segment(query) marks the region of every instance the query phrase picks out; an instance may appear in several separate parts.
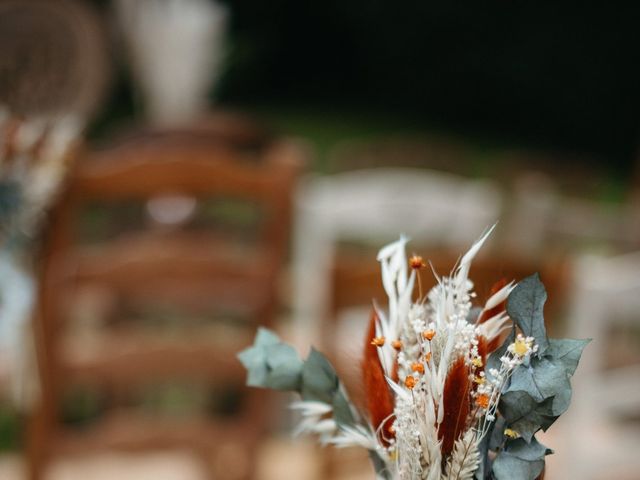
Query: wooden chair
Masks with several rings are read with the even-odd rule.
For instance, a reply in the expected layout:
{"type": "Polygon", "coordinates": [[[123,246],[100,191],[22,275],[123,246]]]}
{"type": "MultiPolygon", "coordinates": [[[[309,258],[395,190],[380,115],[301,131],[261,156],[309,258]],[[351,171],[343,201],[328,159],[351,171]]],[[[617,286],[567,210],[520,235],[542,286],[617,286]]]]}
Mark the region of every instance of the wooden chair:
{"type": "Polygon", "coordinates": [[[177,134],[169,132],[132,137],[129,141],[92,155],[79,164],[69,180],[65,194],[54,211],[43,251],[39,299],[35,325],[42,390],[41,399],[34,413],[29,438],[30,479],[40,479],[48,463],[59,454],[84,453],[93,450],[186,447],[201,455],[214,478],[245,478],[251,476],[252,464],[248,451],[254,447],[265,426],[265,404],[260,391],[243,389],[245,373],[234,355],[249,343],[256,326],[272,324],[277,305],[277,281],[284,261],[289,233],[290,197],[304,151],[294,141],[264,142],[244,148],[218,138],[204,142],[202,129],[196,132],[198,142],[184,129],[177,134]],[[240,247],[219,232],[162,226],[122,234],[99,245],[82,245],[78,233],[82,209],[93,202],[143,201],[166,193],[202,201],[214,196],[248,201],[264,212],[253,244],[240,247]],[[154,341],[129,326],[128,318],[119,319],[85,355],[73,356],[65,341],[69,302],[87,285],[106,289],[112,297],[125,302],[169,302],[203,317],[211,306],[240,312],[248,318],[246,333],[237,333],[214,343],[194,329],[184,340],[154,341]],[[193,378],[221,388],[230,385],[242,390],[243,399],[235,416],[212,419],[207,416],[181,421],[154,418],[122,408],[106,411],[99,420],[81,430],[69,428],[60,421],[62,397],[75,385],[93,386],[116,394],[147,384],[151,379],[193,378]]]}

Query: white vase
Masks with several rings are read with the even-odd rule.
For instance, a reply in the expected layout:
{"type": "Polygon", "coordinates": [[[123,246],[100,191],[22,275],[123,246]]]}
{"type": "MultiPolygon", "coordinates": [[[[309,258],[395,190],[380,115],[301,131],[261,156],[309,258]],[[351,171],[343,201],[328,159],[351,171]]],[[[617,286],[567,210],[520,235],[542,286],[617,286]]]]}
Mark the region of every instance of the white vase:
{"type": "Polygon", "coordinates": [[[207,94],[220,73],[228,15],[226,7],[209,0],[118,0],[116,4],[118,16],[124,35],[135,80],[140,90],[146,115],[153,124],[167,125],[187,122],[207,108],[207,94]]]}

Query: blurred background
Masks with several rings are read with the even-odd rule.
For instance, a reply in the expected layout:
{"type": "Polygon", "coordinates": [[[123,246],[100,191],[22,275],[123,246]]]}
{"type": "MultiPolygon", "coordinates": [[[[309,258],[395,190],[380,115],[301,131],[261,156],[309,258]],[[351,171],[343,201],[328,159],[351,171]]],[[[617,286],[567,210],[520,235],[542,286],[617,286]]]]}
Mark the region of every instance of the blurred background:
{"type": "Polygon", "coordinates": [[[0,479],[362,479],[374,477],[364,452],[323,450],[310,439],[292,438],[288,396],[244,389],[245,374],[235,357],[261,325],[274,328],[305,356],[311,344],[330,355],[357,403],[359,395],[359,356],[372,299],[384,302],[375,255],[378,248],[404,233],[412,238],[410,250],[430,260],[438,273],[447,274],[461,253],[491,224],[499,224],[471,271],[480,300],[500,278],[519,279],[539,271],[549,293],[545,319],[552,336],[593,337],[575,377],[572,408],[541,439],[558,453],[548,458],[547,479],[639,479],[640,417],[640,91],[639,8],[632,3],[485,2],[379,1],[322,2],[189,0],[0,0],[0,479]]]}

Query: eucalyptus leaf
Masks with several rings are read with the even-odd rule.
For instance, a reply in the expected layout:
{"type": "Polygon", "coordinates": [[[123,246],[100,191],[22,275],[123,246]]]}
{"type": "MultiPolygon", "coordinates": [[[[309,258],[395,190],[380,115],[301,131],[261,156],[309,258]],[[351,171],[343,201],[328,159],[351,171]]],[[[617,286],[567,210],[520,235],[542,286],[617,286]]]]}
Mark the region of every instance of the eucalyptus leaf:
{"type": "Polygon", "coordinates": [[[562,362],[569,376],[574,374],[581,356],[583,350],[591,340],[589,339],[584,340],[572,339],[549,339],[549,347],[545,355],[552,357],[555,360],[562,362]]]}
{"type": "Polygon", "coordinates": [[[553,451],[541,443],[534,437],[531,442],[526,442],[522,439],[508,440],[505,450],[507,452],[511,455],[526,461],[531,461],[544,460],[545,456],[553,453],[553,451]]]}
{"type": "Polygon", "coordinates": [[[332,404],[334,395],[339,385],[339,380],[333,367],[323,354],[312,348],[310,353],[304,364],[302,371],[302,388],[301,393],[304,400],[314,400],[332,404]]]}
{"type": "Polygon", "coordinates": [[[268,329],[263,327],[259,327],[254,341],[254,345],[259,346],[273,345],[278,344],[282,342],[278,335],[274,332],[268,329]]]}
{"type": "Polygon", "coordinates": [[[333,396],[333,403],[332,401],[334,419],[339,426],[352,426],[356,425],[356,419],[352,410],[351,404],[349,402],[343,388],[338,388],[333,396]]]}
{"type": "Polygon", "coordinates": [[[265,347],[268,371],[267,378],[267,383],[270,388],[287,391],[300,391],[300,386],[303,363],[294,348],[286,344],[281,343],[274,345],[269,345],[265,347]]]}
{"type": "Polygon", "coordinates": [[[516,368],[512,374],[511,383],[505,392],[514,391],[524,391],[539,403],[545,400],[571,388],[568,375],[562,362],[546,358],[541,359],[533,359],[529,366],[521,365],[516,368]]]}
{"type": "MultiPolygon", "coordinates": [[[[248,372],[247,385],[258,387],[266,387],[268,371],[266,360],[265,343],[264,339],[260,340],[261,331],[260,330],[254,341],[254,345],[240,352],[237,356],[248,372]]],[[[266,338],[272,332],[267,332],[266,338]]]]}
{"type": "Polygon", "coordinates": [[[539,403],[524,391],[512,391],[502,395],[500,400],[499,409],[508,427],[517,432],[526,442],[530,442],[536,432],[541,429],[546,430],[554,423],[558,416],[554,414],[553,405],[554,398],[549,398],[539,403]]]}
{"type": "Polygon", "coordinates": [[[488,441],[488,447],[492,450],[496,450],[502,446],[505,440],[504,431],[507,426],[505,419],[502,417],[498,417],[495,422],[493,422],[490,432],[488,432],[486,437],[488,441]]]}
{"type": "Polygon", "coordinates": [[[274,332],[264,328],[260,328],[252,346],[239,353],[238,358],[248,371],[247,385],[256,387],[271,388],[281,390],[299,390],[300,386],[303,363],[293,348],[282,342],[274,332]]]}
{"type": "Polygon", "coordinates": [[[544,460],[528,461],[512,456],[505,452],[501,452],[496,458],[493,463],[492,472],[496,480],[536,480],[544,468],[545,463],[544,460]]]}
{"type": "Polygon", "coordinates": [[[510,317],[518,326],[526,336],[530,336],[534,338],[538,347],[538,355],[542,355],[548,346],[548,340],[544,323],[543,310],[547,295],[545,288],[540,279],[538,274],[534,274],[519,282],[510,294],[507,300],[507,312],[510,317]]]}
{"type": "Polygon", "coordinates": [[[569,385],[569,388],[561,389],[557,393],[553,398],[552,405],[553,415],[558,416],[566,412],[570,405],[571,400],[572,396],[572,390],[569,385]]]}
{"type": "Polygon", "coordinates": [[[503,443],[503,432],[505,423],[503,417],[498,417],[493,423],[492,421],[487,431],[487,432],[478,446],[478,450],[480,455],[480,461],[478,467],[474,473],[474,480],[485,480],[488,476],[488,471],[490,473],[492,461],[489,454],[489,450],[495,450],[503,443]],[[499,432],[500,439],[496,442],[497,432],[499,432]]]}
{"type": "Polygon", "coordinates": [[[499,452],[493,464],[492,470],[493,474],[497,480],[535,480],[541,473],[544,468],[545,462],[544,457],[553,452],[533,438],[531,442],[527,443],[522,439],[511,440],[507,442],[505,449],[499,452]]]}

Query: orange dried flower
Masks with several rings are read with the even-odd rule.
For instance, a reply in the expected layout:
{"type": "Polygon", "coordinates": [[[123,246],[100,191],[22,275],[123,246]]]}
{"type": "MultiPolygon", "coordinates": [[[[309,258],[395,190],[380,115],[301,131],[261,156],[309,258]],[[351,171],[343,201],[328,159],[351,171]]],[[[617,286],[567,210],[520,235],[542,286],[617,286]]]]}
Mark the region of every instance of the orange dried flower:
{"type": "Polygon", "coordinates": [[[427,352],[424,357],[424,358],[427,363],[431,361],[432,356],[432,352],[427,352]]]}
{"type": "Polygon", "coordinates": [[[385,337],[383,336],[379,336],[381,337],[374,337],[371,342],[371,345],[373,345],[377,347],[382,347],[385,343],[385,337]]]}
{"type": "Polygon", "coordinates": [[[424,373],[425,369],[423,364],[419,362],[416,362],[411,365],[411,370],[417,373],[422,374],[424,373]]]}
{"type": "Polygon", "coordinates": [[[423,332],[423,336],[426,340],[430,341],[435,337],[436,333],[434,330],[430,329],[423,332]]]}
{"type": "Polygon", "coordinates": [[[484,394],[481,394],[476,397],[475,401],[476,405],[480,407],[485,409],[488,408],[489,404],[489,399],[488,395],[484,394]]]}
{"type": "Polygon", "coordinates": [[[417,255],[413,255],[409,260],[410,267],[415,270],[418,270],[426,266],[424,262],[422,257],[417,255]]]}
{"type": "Polygon", "coordinates": [[[397,351],[399,351],[402,349],[403,345],[401,341],[400,340],[396,340],[391,343],[391,344],[393,348],[397,351]]]}
{"type": "Polygon", "coordinates": [[[413,389],[417,383],[416,378],[410,375],[405,378],[405,386],[410,389],[413,389]]]}

